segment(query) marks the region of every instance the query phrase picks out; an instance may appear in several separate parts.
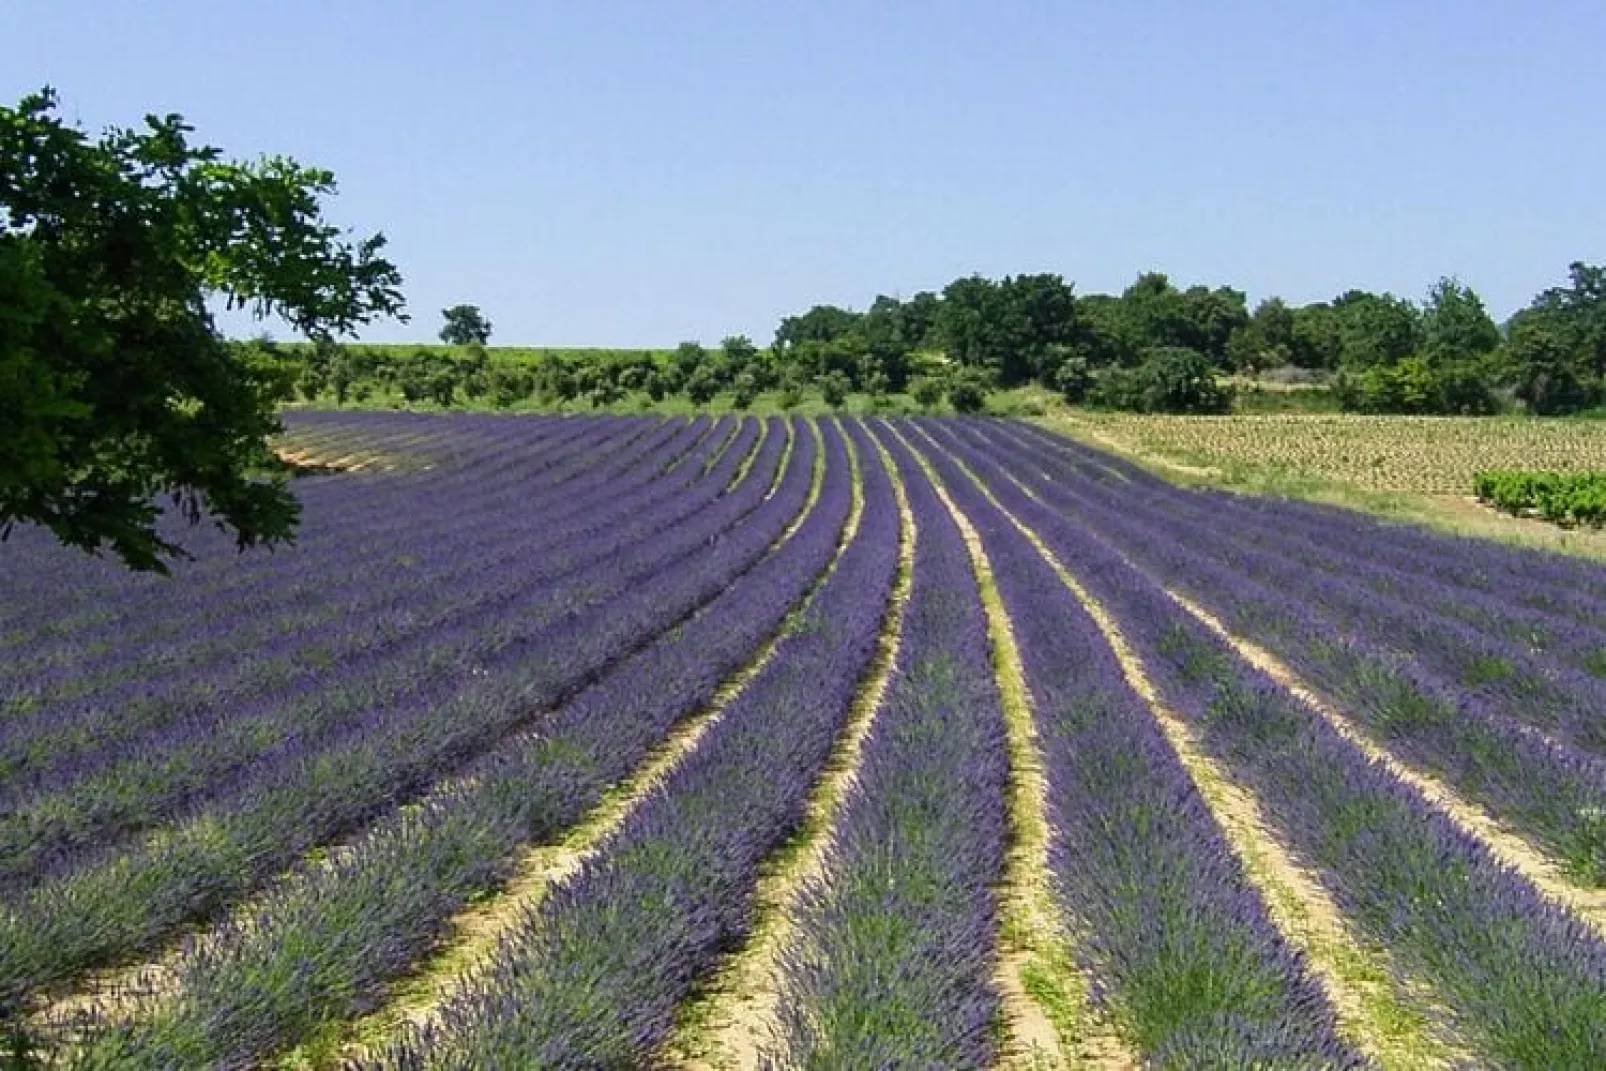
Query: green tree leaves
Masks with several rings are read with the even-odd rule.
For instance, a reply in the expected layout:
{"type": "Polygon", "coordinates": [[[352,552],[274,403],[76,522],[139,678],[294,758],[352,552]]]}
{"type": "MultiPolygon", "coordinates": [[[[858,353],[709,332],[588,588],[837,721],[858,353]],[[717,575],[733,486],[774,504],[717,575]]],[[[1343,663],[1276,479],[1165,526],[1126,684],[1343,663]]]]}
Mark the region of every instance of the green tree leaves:
{"type": "Polygon", "coordinates": [[[1510,322],[1504,363],[1506,378],[1533,411],[1545,414],[1574,412],[1606,401],[1606,268],[1575,261],[1569,268],[1569,285],[1545,290],[1510,322]]]}
{"type": "Polygon", "coordinates": [[[488,343],[492,332],[492,325],[477,306],[469,304],[459,304],[442,310],[443,326],[439,334],[441,341],[449,345],[463,346],[477,344],[482,347],[488,343]]]}
{"type": "Polygon", "coordinates": [[[148,117],[139,130],[112,130],[95,140],[57,118],[55,95],[47,90],[0,112],[0,420],[0,530],[20,521],[46,525],[64,542],[92,551],[108,547],[133,568],[159,571],[182,549],[156,534],[157,496],[166,494],[192,522],[209,513],[245,546],[290,539],[298,508],[281,481],[261,479],[283,383],[221,340],[208,313],[207,299],[283,318],[309,337],[328,340],[403,309],[399,272],[381,256],[383,236],[352,239],[322,218],[322,202],[336,190],[332,174],[281,158],[228,163],[215,148],[190,144],[191,129],[178,116],[148,117]]]}

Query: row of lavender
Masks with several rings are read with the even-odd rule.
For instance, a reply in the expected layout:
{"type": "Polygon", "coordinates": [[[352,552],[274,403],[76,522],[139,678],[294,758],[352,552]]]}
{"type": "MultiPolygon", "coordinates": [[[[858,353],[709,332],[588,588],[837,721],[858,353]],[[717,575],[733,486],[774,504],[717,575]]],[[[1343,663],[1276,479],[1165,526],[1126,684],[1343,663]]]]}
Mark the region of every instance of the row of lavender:
{"type": "MultiPolygon", "coordinates": [[[[322,436],[377,443],[380,450],[411,463],[401,471],[357,471],[337,477],[297,479],[295,486],[309,525],[303,528],[297,546],[323,550],[375,525],[385,527],[383,504],[403,500],[417,488],[440,490],[454,485],[456,475],[498,466],[535,467],[541,463],[540,443],[555,444],[578,435],[599,436],[620,435],[633,423],[622,419],[592,422],[544,418],[521,427],[513,424],[471,427],[452,421],[414,416],[401,426],[396,421],[407,414],[349,414],[337,424],[306,419],[323,414],[305,414],[288,422],[290,445],[317,448],[322,436]],[[333,527],[319,523],[325,517],[341,522],[333,527]]],[[[126,617],[137,608],[159,607],[173,588],[159,577],[129,574],[113,558],[88,559],[60,547],[42,530],[18,530],[6,547],[7,558],[16,563],[15,576],[8,578],[8,591],[60,611],[51,621],[41,622],[26,613],[34,603],[16,602],[8,605],[0,642],[8,647],[24,639],[65,635],[114,615],[126,617]],[[58,580],[65,575],[73,581],[64,591],[58,580]]],[[[256,552],[236,554],[228,536],[206,525],[191,529],[167,517],[164,532],[196,553],[193,561],[175,563],[176,574],[192,583],[246,582],[283,566],[278,556],[256,552]]],[[[473,493],[473,484],[458,488],[473,493]]]]}
{"type": "MultiPolygon", "coordinates": [[[[0,826],[0,844],[31,844],[31,863],[65,840],[84,845],[102,830],[132,832],[161,817],[177,796],[204,791],[225,771],[280,742],[292,726],[304,741],[360,705],[375,706],[402,694],[450,688],[473,644],[488,652],[509,635],[508,620],[539,621],[539,608],[561,579],[584,578],[584,567],[605,561],[609,552],[656,531],[666,515],[652,508],[634,516],[641,494],[629,494],[620,504],[632,520],[603,535],[594,524],[556,525],[534,546],[522,535],[520,517],[484,525],[497,528],[511,560],[481,561],[487,570],[467,583],[445,584],[409,573],[383,586],[408,623],[404,629],[371,629],[376,621],[357,607],[325,606],[263,648],[250,636],[242,637],[232,659],[221,664],[231,679],[221,680],[181,658],[159,673],[147,668],[111,693],[47,705],[29,717],[10,719],[0,735],[0,750],[10,767],[1,796],[9,813],[0,826]],[[160,755],[164,783],[152,783],[141,759],[160,755]],[[266,675],[261,666],[270,657],[295,668],[293,675],[266,675]],[[328,670],[337,664],[342,673],[333,683],[328,670]],[[238,659],[239,650],[254,650],[255,658],[238,659]],[[145,702],[126,694],[143,688],[145,702]],[[443,637],[458,642],[443,649],[443,637]]],[[[696,508],[719,489],[711,485],[694,494],[670,478],[650,494],[674,499],[668,519],[696,508]]],[[[220,606],[233,608],[236,600],[222,596],[220,606]]]]}
{"type": "MultiPolygon", "coordinates": [[[[129,711],[119,719],[115,709],[62,710],[54,742],[33,764],[54,774],[44,791],[25,793],[27,778],[17,777],[18,797],[1,828],[0,842],[13,846],[0,881],[68,874],[113,854],[135,834],[176,822],[250,791],[259,783],[280,783],[286,764],[347,742],[354,734],[393,733],[406,724],[399,705],[421,714],[449,700],[501,662],[517,660],[517,646],[575,618],[637,576],[662,570],[699,545],[707,523],[693,526],[674,547],[661,543],[668,533],[649,516],[629,538],[642,544],[632,558],[604,557],[579,570],[567,568],[570,558],[591,559],[593,541],[575,539],[570,554],[536,555],[503,586],[520,590],[523,572],[535,575],[524,597],[496,601],[488,612],[366,657],[341,660],[337,672],[307,671],[297,687],[280,688],[243,702],[235,696],[208,703],[184,717],[144,725],[129,711]],[[82,734],[84,749],[61,748],[63,733],[82,734]],[[70,749],[66,762],[53,752],[70,749]]],[[[682,512],[699,507],[721,492],[717,475],[688,490],[682,512]]],[[[756,485],[722,503],[721,511],[739,514],[755,506],[764,489],[756,485]]],[[[325,623],[348,628],[347,619],[336,616],[325,623]]]]}
{"type": "MultiPolygon", "coordinates": [[[[306,853],[394,809],[526,725],[539,724],[551,711],[713,599],[758,559],[800,511],[810,492],[816,438],[782,422],[747,422],[730,437],[687,430],[686,462],[675,466],[673,450],[636,458],[674,491],[646,510],[625,509],[630,536],[596,557],[598,531],[587,523],[502,576],[503,586],[519,586],[526,571],[543,577],[538,586],[457,630],[442,630],[391,662],[351,660],[309,677],[309,688],[209,707],[202,731],[190,737],[184,724],[145,727],[81,783],[65,776],[53,807],[19,808],[6,814],[11,829],[50,830],[49,817],[80,805],[82,784],[109,770],[126,771],[126,780],[46,851],[33,831],[15,837],[3,858],[15,890],[0,921],[0,992],[13,1004],[86,968],[138,956],[183,923],[221,909],[306,853]],[[207,747],[216,735],[226,735],[237,749],[207,747]],[[712,558],[701,552],[713,542],[729,549],[712,558]],[[426,657],[443,644],[450,656],[426,657]],[[544,570],[548,557],[567,564],[544,570]]],[[[519,481],[534,504],[562,501],[586,475],[582,465],[543,491],[537,480],[519,481]]],[[[392,500],[391,516],[440,511],[438,500],[392,500]]],[[[652,434],[652,422],[627,422],[614,429],[617,438],[652,434]]],[[[322,626],[333,632],[356,624],[336,614],[322,626]]],[[[521,515],[508,531],[526,534],[533,526],[521,515]]]]}
{"type": "MultiPolygon", "coordinates": [[[[156,993],[134,995],[126,1021],[88,1025],[86,1066],[233,1066],[308,1040],[383,1000],[392,981],[427,957],[465,903],[507,881],[524,847],[555,842],[781,629],[768,659],[687,755],[571,879],[540,902],[435,1021],[376,1056],[378,1066],[641,1065],[667,1036],[680,1003],[751,927],[759,867],[795,831],[884,631],[900,540],[912,537],[914,570],[897,663],[833,833],[826,874],[803,890],[785,974],[780,1062],[822,1065],[980,1065],[996,1054],[995,892],[1005,836],[1006,751],[976,577],[925,464],[976,527],[1016,634],[1048,775],[1054,890],[1098,999],[1141,1055],[1162,1066],[1356,1064],[1302,958],[1286,944],[1173,750],[1089,615],[1004,511],[1027,523],[1115,615],[1170,704],[1192,723],[1207,752],[1256,793],[1276,831],[1318,874],[1366,936],[1389,948],[1402,975],[1485,1060],[1516,1066],[1591,1066],[1606,1057],[1606,956],[1603,945],[1177,607],[1161,584],[1180,588],[1268,646],[1324,640],[1307,668],[1347,701],[1381,679],[1415,688],[1462,694],[1421,646],[1439,635],[1494,643],[1526,628],[1544,636],[1517,666],[1565,695],[1588,665],[1590,569],[1501,551],[1482,558],[1475,580],[1456,585],[1423,536],[1379,530],[1398,558],[1345,582],[1322,515],[1293,506],[1279,540],[1258,529],[1240,545],[1217,534],[1232,502],[1201,504],[1115,461],[1024,429],[976,422],[821,425],[551,421],[539,430],[540,476],[517,479],[550,527],[544,543],[523,524],[530,581],[500,618],[488,586],[485,631],[460,639],[438,621],[365,663],[362,643],[307,683],[406,673],[406,686],[343,706],[339,695],[275,713],[266,688],[193,725],[232,735],[239,756],[186,751],[185,714],[131,729],[136,752],[82,743],[81,757],[14,786],[32,821],[1,854],[21,906],[0,917],[0,983],[14,1000],[94,965],[138,955],[180,924],[232,903],[317,845],[363,831],[326,862],[306,862],[242,914],[187,941],[156,993]],[[1382,604],[1411,581],[1434,585],[1425,616],[1361,616],[1369,599],[1295,587],[1314,583],[1361,585],[1382,604]],[[121,792],[140,803],[73,808],[82,789],[113,769],[133,772],[121,792]],[[15,853],[29,829],[64,829],[31,871],[15,853]],[[915,526],[901,535],[893,478],[904,485],[915,526]],[[1494,596],[1517,576],[1524,586],[1508,616],[1494,596]],[[1270,592],[1311,592],[1295,610],[1270,592]],[[191,786],[161,780],[194,762],[191,786]],[[850,519],[855,467],[864,509],[850,519]]],[[[1562,717],[1503,710],[1492,692],[1460,719],[1421,719],[1443,757],[1467,748],[1463,724],[1494,725],[1587,763],[1582,732],[1561,741],[1518,731],[1525,717],[1562,717]]],[[[491,495],[475,525],[496,523],[520,498],[491,495]]],[[[221,571],[214,582],[247,598],[261,592],[221,571]]],[[[497,472],[459,454],[460,474],[497,472]]],[[[396,477],[438,492],[425,471],[396,477]]]]}
{"type": "Polygon", "coordinates": [[[1006,844],[1008,753],[980,593],[958,528],[913,460],[891,439],[913,526],[912,577],[895,662],[863,747],[861,760],[835,820],[824,873],[806,882],[793,898],[793,938],[783,952],[782,1034],[772,1055],[778,1066],[954,1067],[986,1065],[994,1055],[999,1001],[992,984],[997,888],[1006,844]]]}
{"type": "MultiPolygon", "coordinates": [[[[94,600],[104,619],[93,625],[74,624],[71,605],[52,605],[49,626],[35,629],[33,657],[22,645],[12,645],[4,675],[13,695],[52,705],[70,697],[107,697],[107,686],[181,667],[195,674],[228,657],[227,636],[268,644],[300,618],[312,619],[333,609],[383,613],[394,604],[397,572],[433,586],[461,583],[491,554],[507,551],[508,525],[522,520],[520,508],[562,508],[574,492],[586,498],[612,489],[594,465],[623,478],[634,470],[636,480],[653,475],[641,462],[678,429],[642,424],[623,433],[602,426],[580,436],[569,430],[559,440],[539,435],[484,456],[425,485],[403,486],[398,479],[356,476],[298,481],[304,498],[350,479],[344,508],[306,506],[307,522],[301,545],[286,554],[213,555],[184,569],[179,583],[148,592],[143,578],[129,578],[132,590],[99,593],[94,600]],[[450,495],[452,510],[433,510],[397,526],[397,511],[450,495]],[[193,627],[222,608],[242,616],[225,633],[193,627]],[[338,546],[315,546],[338,531],[338,546]],[[70,632],[70,644],[55,635],[58,626],[70,632]]],[[[707,423],[685,427],[685,442],[699,441],[707,423]]],[[[123,692],[112,698],[142,701],[146,694],[123,692]]]]}
{"type": "Polygon", "coordinates": [[[889,475],[856,430],[863,503],[855,533],[819,589],[786,628],[771,657],[725,710],[696,749],[630,815],[601,852],[586,861],[576,876],[548,895],[430,1028],[395,1043],[374,1062],[383,1067],[477,1068],[510,1066],[643,1067],[672,1028],[677,1007],[724,950],[743,937],[752,923],[758,866],[799,827],[808,797],[832,750],[875,653],[897,566],[901,529],[889,475]]]}
{"type": "MultiPolygon", "coordinates": [[[[417,809],[382,820],[337,861],[311,868],[244,917],[189,944],[179,961],[172,993],[148,999],[131,1023],[96,1032],[89,1058],[131,1066],[200,1065],[241,1059],[285,1048],[370,1007],[390,982],[425,955],[469,898],[497,887],[510,875],[522,848],[557,840],[638,764],[674,725],[710,703],[719,684],[749,658],[826,567],[848,517],[852,487],[844,444],[833,428],[825,427],[820,483],[799,524],[770,552],[777,533],[767,526],[739,525],[697,562],[685,564],[679,583],[720,591],[703,608],[558,707],[534,732],[471,767],[464,778],[417,809]]],[[[808,446],[800,446],[800,465],[814,456],[808,446]]]]}
{"type": "MultiPolygon", "coordinates": [[[[485,537],[507,539],[506,523],[515,519],[506,499],[526,486],[536,500],[563,480],[503,463],[496,470],[484,465],[466,467],[458,495],[463,524],[436,510],[405,526],[395,523],[399,510],[410,508],[411,492],[384,480],[347,477],[298,481],[305,497],[349,478],[349,510],[307,507],[307,530],[301,545],[286,553],[210,556],[185,569],[175,583],[148,592],[145,578],[129,578],[129,590],[99,592],[96,604],[110,608],[97,625],[74,624],[71,605],[17,611],[35,623],[32,659],[15,645],[4,672],[10,704],[39,712],[7,720],[4,738],[8,764],[15,764],[33,725],[60,720],[44,716],[65,704],[102,702],[127,707],[159,706],[185,696],[230,698],[230,679],[219,674],[238,663],[231,638],[296,654],[297,625],[337,612],[365,608],[349,601],[352,592],[386,600],[370,608],[382,616],[374,631],[382,635],[409,605],[408,574],[452,582],[439,566],[468,567],[498,543],[474,544],[483,525],[502,528],[485,537]],[[309,545],[332,532],[342,532],[339,554],[309,545]],[[375,515],[364,519],[357,506],[373,505],[375,515]],[[501,477],[510,467],[516,476],[503,483],[501,477]],[[496,527],[496,510],[508,516],[496,527]]],[[[553,453],[572,451],[574,464],[597,460],[613,440],[601,430],[587,442],[549,445],[553,453]]],[[[534,435],[526,460],[538,459],[549,443],[534,435]]],[[[429,499],[435,489],[413,488],[429,499]]]]}
{"type": "Polygon", "coordinates": [[[1160,1066],[1348,1066],[1358,1059],[1336,1036],[1335,1017],[1298,956],[1279,934],[1202,798],[1144,703],[1132,688],[1095,622],[1026,538],[946,453],[918,434],[912,435],[981,537],[1018,645],[1044,756],[1050,826],[1055,831],[1049,854],[1056,898],[1078,936],[1073,946],[1111,1020],[1126,1024],[1129,1043],[1160,1066]]]}
{"type": "MultiPolygon", "coordinates": [[[[967,474],[950,464],[956,482],[973,474],[1017,517],[1030,526],[1116,617],[1172,707],[1192,723],[1207,751],[1256,794],[1276,831],[1323,880],[1355,926],[1389,952],[1405,983],[1427,983],[1449,1029],[1495,1064],[1533,1067],[1598,1066],[1606,1056],[1606,943],[1490,856],[1489,851],[1382,767],[1370,762],[1319,715],[1254,669],[1168,597],[1160,581],[1184,587],[1227,568],[1204,550],[1215,534],[1195,524],[1184,533],[1168,525],[1164,510],[1146,511],[1131,487],[1117,502],[1101,500],[1083,468],[1058,461],[1051,450],[1037,450],[1027,466],[1001,442],[998,428],[927,422],[933,449],[965,463],[967,474]]],[[[1251,580],[1236,574],[1207,600],[1215,612],[1246,627],[1265,619],[1241,607],[1259,596],[1251,580]]],[[[1277,614],[1323,621],[1326,605],[1285,590],[1277,614]]],[[[1382,646],[1402,641],[1386,632],[1345,634],[1327,625],[1327,643],[1382,646]]],[[[1464,708],[1459,716],[1436,723],[1454,748],[1457,726],[1477,716],[1464,708]]],[[[1557,790],[1556,770],[1527,790],[1535,795],[1557,790]]],[[[1272,644],[1280,634],[1274,630],[1252,633],[1272,644]]],[[[1315,640],[1323,631],[1319,623],[1301,633],[1315,640]]]]}
{"type": "MultiPolygon", "coordinates": [[[[1499,618],[1476,587],[1410,568],[1386,566],[1393,529],[1379,524],[1376,547],[1346,522],[1326,537],[1284,526],[1261,505],[1243,517],[1219,496],[1209,496],[1204,514],[1191,493],[1174,489],[1147,494],[1089,478],[1083,457],[1056,457],[1054,449],[1024,451],[1010,441],[1018,432],[973,427],[956,433],[987,446],[1012,475],[1025,481],[1050,504],[1083,519],[1174,589],[1213,608],[1231,628],[1270,649],[1331,694],[1398,756],[1434,773],[1554,854],[1581,885],[1606,882],[1606,682],[1531,647],[1546,640],[1582,653],[1606,651],[1606,596],[1587,620],[1577,599],[1569,597],[1567,611],[1546,611],[1543,631],[1517,605],[1537,590],[1556,591],[1567,576],[1572,596],[1598,588],[1604,569],[1586,562],[1562,563],[1538,555],[1523,580],[1509,580],[1510,616],[1499,618]],[[1388,567],[1410,579],[1410,600],[1380,594],[1366,579],[1388,567]],[[1477,605],[1489,621],[1480,628],[1434,607],[1477,605]],[[1342,553],[1354,559],[1351,572],[1320,564],[1342,553]],[[1518,642],[1503,634],[1512,623],[1530,639],[1518,642]]],[[[1523,557],[1500,551],[1514,578],[1523,557]]],[[[1482,583],[1483,571],[1469,567],[1470,583],[1482,583]]],[[[1450,541],[1446,556],[1463,549],[1450,541]]]]}

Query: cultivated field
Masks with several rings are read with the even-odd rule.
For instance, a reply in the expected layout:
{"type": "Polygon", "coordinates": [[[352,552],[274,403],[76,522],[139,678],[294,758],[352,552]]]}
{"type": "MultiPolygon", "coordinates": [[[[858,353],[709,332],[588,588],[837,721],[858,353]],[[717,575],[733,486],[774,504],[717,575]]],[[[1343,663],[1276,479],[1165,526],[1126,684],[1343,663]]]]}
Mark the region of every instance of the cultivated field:
{"type": "Polygon", "coordinates": [[[1305,414],[1189,417],[1080,412],[1075,419],[1121,445],[1201,466],[1250,466],[1339,481],[1369,490],[1470,496],[1477,471],[1519,468],[1552,471],[1606,470],[1606,421],[1520,418],[1373,416],[1350,414],[1305,414]]]}
{"type": "Polygon", "coordinates": [[[306,514],[297,548],[237,557],[221,533],[189,532],[199,555],[170,581],[131,576],[20,531],[0,554],[0,1003],[14,1042],[62,1065],[102,1067],[1057,1067],[1061,1065],[1606,1067],[1606,566],[1430,533],[1320,506],[1173,487],[1127,462],[1024,424],[982,419],[647,418],[305,413],[293,416],[286,454],[340,470],[298,480],[306,514]]]}

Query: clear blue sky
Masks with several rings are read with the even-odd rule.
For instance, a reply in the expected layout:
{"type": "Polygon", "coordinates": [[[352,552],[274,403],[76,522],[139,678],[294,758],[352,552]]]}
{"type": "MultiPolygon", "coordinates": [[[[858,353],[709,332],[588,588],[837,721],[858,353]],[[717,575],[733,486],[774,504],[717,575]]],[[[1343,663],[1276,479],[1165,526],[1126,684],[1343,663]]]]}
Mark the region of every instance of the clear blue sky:
{"type": "Polygon", "coordinates": [[[779,316],[824,301],[863,307],[879,292],[907,295],[968,273],[1061,272],[1082,292],[1119,290],[1143,269],[1309,302],[1354,285],[1419,297],[1440,274],[1459,274],[1502,318],[1563,277],[1569,260],[1606,260],[1606,145],[1599,111],[1606,98],[1606,4],[1598,0],[1299,0],[1148,2],[836,0],[491,2],[14,0],[0,5],[1,89],[9,101],[46,82],[61,90],[68,113],[92,128],[178,110],[231,154],[282,153],[334,169],[342,184],[333,219],[390,236],[415,321],[370,329],[373,341],[433,338],[446,303],[482,304],[505,344],[642,346],[742,332],[767,341],[779,316]]]}

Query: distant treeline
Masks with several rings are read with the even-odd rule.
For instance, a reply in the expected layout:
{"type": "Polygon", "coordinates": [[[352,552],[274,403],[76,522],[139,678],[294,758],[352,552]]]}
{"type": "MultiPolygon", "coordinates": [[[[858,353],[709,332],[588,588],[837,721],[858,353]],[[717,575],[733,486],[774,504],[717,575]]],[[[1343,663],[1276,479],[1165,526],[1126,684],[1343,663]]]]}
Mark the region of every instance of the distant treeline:
{"type": "Polygon", "coordinates": [[[1249,309],[1244,292],[1227,287],[1175,286],[1166,275],[1147,272],[1119,295],[1078,295],[1060,275],[970,276],[904,300],[880,295],[863,312],[823,304],[781,320],[771,346],[760,349],[744,336],[727,337],[715,350],[690,341],[671,351],[527,351],[518,357],[492,356],[479,341],[443,350],[248,344],[255,359],[282,363],[284,393],[360,401],[377,390],[447,406],[462,398],[509,407],[529,398],[555,403],[584,398],[605,407],[638,392],[655,401],[678,395],[702,405],[723,394],[740,409],[762,392],[779,391],[783,405],[813,389],[835,406],[851,391],[878,397],[905,393],[927,408],[946,400],[958,411],[980,408],[987,391],[1036,383],[1061,392],[1070,402],[1141,411],[1219,412],[1231,403],[1226,376],[1255,376],[1274,368],[1305,370],[1305,377],[1329,385],[1341,408],[1364,412],[1481,414],[1517,408],[1540,414],[1572,413],[1606,404],[1606,268],[1573,263],[1566,285],[1545,290],[1503,326],[1494,322],[1477,293],[1456,279],[1441,279],[1422,302],[1352,289],[1329,301],[1294,307],[1272,297],[1249,309]]]}

